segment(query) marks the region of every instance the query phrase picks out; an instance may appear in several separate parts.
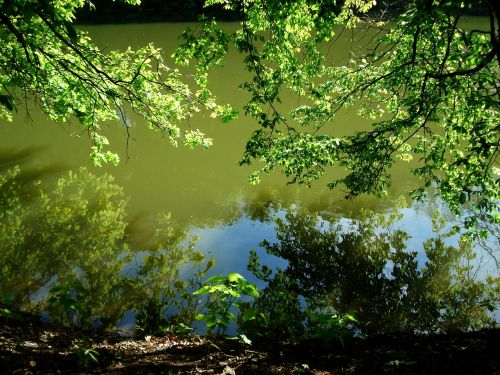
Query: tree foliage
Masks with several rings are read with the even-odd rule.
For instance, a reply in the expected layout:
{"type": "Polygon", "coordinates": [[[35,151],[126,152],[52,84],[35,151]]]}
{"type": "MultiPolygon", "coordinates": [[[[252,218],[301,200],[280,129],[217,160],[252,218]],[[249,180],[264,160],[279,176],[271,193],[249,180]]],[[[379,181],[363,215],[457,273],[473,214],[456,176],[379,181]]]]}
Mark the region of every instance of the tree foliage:
{"type": "MultiPolygon", "coordinates": [[[[344,188],[348,197],[369,193],[382,196],[391,183],[391,169],[397,161],[413,161],[411,172],[422,179],[421,185],[411,193],[419,199],[425,194],[425,187],[434,186],[455,214],[466,209],[464,225],[470,230],[480,221],[498,224],[499,177],[498,158],[500,112],[499,107],[500,40],[499,9],[492,0],[451,1],[413,0],[404,3],[404,9],[382,15],[387,10],[371,1],[347,1],[340,3],[328,0],[275,1],[271,0],[208,0],[206,5],[221,4],[240,13],[243,19],[238,30],[223,38],[232,40],[252,77],[241,85],[251,96],[244,110],[260,124],[248,141],[241,164],[256,164],[258,168],[250,179],[256,183],[263,174],[279,169],[294,183],[309,184],[323,176],[327,167],[340,166],[346,173],[335,176],[328,184],[329,188],[344,188]],[[327,55],[329,50],[335,52],[335,42],[341,32],[354,28],[369,33],[373,39],[367,51],[352,51],[352,58],[343,65],[330,64],[327,55]],[[360,115],[373,120],[371,129],[333,137],[337,112],[353,105],[360,115]],[[483,28],[471,29],[464,26],[466,15],[477,8],[484,9],[488,15],[483,28]],[[295,95],[301,103],[289,111],[280,101],[295,95]]],[[[190,57],[207,52],[206,34],[201,33],[198,39],[188,38],[178,53],[190,57]]],[[[213,27],[212,38],[219,32],[213,27]]]]}
{"type": "MultiPolygon", "coordinates": [[[[180,130],[179,123],[205,107],[215,116],[232,113],[228,107],[220,107],[215,104],[215,99],[206,86],[206,74],[209,64],[198,70],[191,82],[177,70],[169,68],[165,63],[162,51],[151,43],[137,50],[103,52],[93,43],[86,33],[73,26],[76,10],[92,3],[84,0],[35,0],[0,0],[0,118],[11,120],[13,111],[28,100],[34,101],[48,117],[56,121],[67,121],[75,117],[87,129],[92,143],[91,156],[95,164],[100,165],[105,162],[118,163],[117,155],[105,149],[109,141],[99,132],[105,120],[120,119],[128,126],[127,109],[137,113],[145,119],[149,127],[166,135],[175,146],[179,141],[190,147],[200,145],[207,147],[213,142],[198,130],[180,130]]],[[[139,4],[140,0],[122,0],[130,5],[139,4]]]]}
{"type": "MultiPolygon", "coordinates": [[[[421,185],[411,193],[415,198],[423,198],[426,186],[434,186],[456,215],[465,210],[464,224],[467,229],[478,228],[479,221],[496,225],[499,221],[499,170],[498,166],[499,120],[500,9],[493,0],[411,0],[400,3],[403,7],[393,12],[371,0],[285,0],[205,0],[206,7],[221,6],[237,14],[242,20],[234,32],[225,32],[212,20],[207,20],[196,30],[184,32],[185,41],[174,56],[177,63],[185,65],[196,59],[194,81],[189,85],[185,76],[165,64],[161,51],[152,45],[133,50],[101,52],[85,34],[73,26],[75,11],[92,2],[61,0],[0,0],[0,116],[10,118],[16,107],[27,99],[33,99],[50,118],[61,121],[76,117],[89,131],[94,162],[118,161],[117,155],[105,150],[107,139],[98,132],[103,121],[120,118],[127,124],[125,104],[144,117],[150,127],[166,134],[175,145],[179,140],[190,147],[212,143],[198,130],[181,131],[178,123],[204,107],[226,122],[236,116],[229,106],[217,106],[206,86],[209,66],[222,64],[231,44],[241,53],[251,77],[240,86],[251,95],[243,111],[259,124],[247,144],[240,164],[257,164],[250,181],[257,183],[263,174],[279,169],[294,183],[309,184],[323,176],[328,167],[342,167],[345,173],[336,175],[328,183],[328,187],[345,189],[347,197],[366,193],[383,195],[391,183],[391,169],[397,161],[407,162],[414,159],[410,171],[421,179],[421,185]],[[342,31],[354,28],[372,33],[373,42],[367,51],[354,51],[351,60],[341,65],[331,64],[327,58],[342,31]],[[370,129],[334,137],[336,113],[353,106],[374,123],[370,129]],[[467,29],[463,20],[474,9],[483,9],[486,15],[484,27],[467,29]],[[291,109],[290,95],[299,98],[298,105],[291,109]]],[[[139,0],[122,0],[129,4],[138,4],[139,0]]]]}

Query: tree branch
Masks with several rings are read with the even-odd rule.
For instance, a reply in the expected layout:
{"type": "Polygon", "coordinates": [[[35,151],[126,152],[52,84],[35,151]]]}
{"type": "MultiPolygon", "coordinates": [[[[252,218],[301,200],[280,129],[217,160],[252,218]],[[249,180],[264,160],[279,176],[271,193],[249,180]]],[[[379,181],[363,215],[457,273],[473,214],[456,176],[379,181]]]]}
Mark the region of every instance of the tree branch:
{"type": "Polygon", "coordinates": [[[472,68],[468,69],[458,70],[450,73],[442,74],[427,72],[424,77],[432,78],[440,80],[457,76],[465,76],[473,74],[478,72],[489,64],[497,54],[497,48],[493,48],[478,65],[472,68]]]}
{"type": "Polygon", "coordinates": [[[10,20],[6,15],[0,12],[0,20],[14,36],[15,36],[17,40],[21,45],[23,47],[26,58],[29,64],[33,64],[30,56],[29,53],[26,41],[24,37],[21,32],[19,32],[12,22],[10,20]]]}

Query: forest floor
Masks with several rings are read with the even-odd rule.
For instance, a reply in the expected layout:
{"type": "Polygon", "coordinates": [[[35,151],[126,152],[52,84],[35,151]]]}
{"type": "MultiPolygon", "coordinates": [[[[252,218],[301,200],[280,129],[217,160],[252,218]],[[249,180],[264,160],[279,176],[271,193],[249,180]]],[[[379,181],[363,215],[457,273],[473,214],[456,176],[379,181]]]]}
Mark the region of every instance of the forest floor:
{"type": "Polygon", "coordinates": [[[90,335],[66,328],[41,322],[38,318],[27,315],[14,319],[0,315],[0,373],[11,374],[77,374],[81,373],[112,374],[313,374],[321,375],[332,374],[500,374],[500,329],[442,335],[394,334],[349,340],[344,344],[327,345],[317,341],[248,346],[228,339],[209,340],[205,338],[149,337],[142,339],[127,338],[116,335],[90,335]]]}

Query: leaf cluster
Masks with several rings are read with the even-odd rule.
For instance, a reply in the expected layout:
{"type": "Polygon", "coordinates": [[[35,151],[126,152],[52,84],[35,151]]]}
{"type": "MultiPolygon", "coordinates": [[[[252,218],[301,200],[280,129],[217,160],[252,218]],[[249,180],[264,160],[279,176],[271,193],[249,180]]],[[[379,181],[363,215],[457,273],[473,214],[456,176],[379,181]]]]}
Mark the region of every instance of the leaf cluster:
{"type": "MultiPolygon", "coordinates": [[[[198,314],[196,320],[205,320],[207,329],[210,331],[217,328],[217,335],[227,330],[231,322],[236,322],[237,318],[233,310],[240,311],[242,304],[242,297],[245,296],[253,298],[259,297],[259,293],[255,285],[247,281],[244,277],[237,273],[231,273],[226,276],[216,275],[207,279],[202,287],[193,293],[193,295],[207,295],[208,299],[206,303],[207,312],[198,314]]],[[[253,320],[255,312],[247,309],[241,318],[245,321],[253,320]]]]}
{"type": "MultiPolygon", "coordinates": [[[[229,39],[241,54],[251,78],[239,86],[251,95],[244,108],[245,114],[253,118],[259,126],[248,141],[240,164],[257,164],[257,169],[250,177],[251,183],[258,183],[264,174],[280,169],[289,179],[290,183],[310,184],[323,176],[329,167],[341,167],[345,172],[334,176],[328,184],[329,188],[344,188],[348,198],[367,193],[383,196],[391,184],[391,169],[398,163],[411,161],[410,171],[421,179],[420,185],[409,194],[416,198],[423,198],[427,187],[433,186],[454,213],[463,215],[463,226],[474,236],[485,236],[485,232],[479,229],[482,223],[498,225],[499,177],[498,169],[499,77],[499,18],[488,0],[427,2],[409,0],[393,19],[376,18],[386,10],[371,1],[346,1],[341,6],[327,0],[289,1],[252,0],[248,1],[208,1],[207,5],[222,4],[241,13],[243,19],[236,31],[223,37],[225,51],[229,39]],[[351,107],[357,109],[360,115],[372,121],[371,129],[333,137],[336,113],[351,107]],[[365,34],[372,41],[362,48],[354,48],[350,51],[351,59],[340,64],[333,64],[328,56],[349,29],[365,34]],[[490,9],[487,22],[477,30],[464,26],[466,14],[477,7],[490,9]],[[291,98],[297,98],[298,105],[290,109],[291,98]]],[[[208,42],[210,37],[198,34],[201,38],[187,37],[197,48],[213,50],[219,63],[221,49],[214,50],[208,42]]],[[[211,37],[221,33],[210,21],[211,37]]],[[[187,58],[197,58],[194,54],[187,54],[187,58]]]]}
{"type": "MultiPolygon", "coordinates": [[[[85,33],[74,26],[75,11],[90,2],[83,0],[34,1],[30,0],[1,0],[0,8],[0,118],[12,121],[12,113],[23,103],[33,102],[52,120],[63,122],[76,118],[82,126],[88,130],[91,143],[91,157],[96,166],[108,162],[115,164],[120,160],[116,154],[106,149],[108,141],[101,133],[102,124],[109,120],[121,120],[126,127],[130,127],[129,110],[144,118],[149,127],[166,135],[174,146],[181,142],[189,147],[212,145],[212,141],[197,129],[181,129],[178,124],[204,108],[208,109],[214,117],[222,116],[226,120],[233,116],[231,108],[216,106],[214,95],[206,88],[206,72],[198,72],[192,80],[166,65],[162,50],[150,44],[136,50],[102,52],[85,33]]],[[[136,5],[140,2],[136,0],[126,0],[127,4],[136,5]]]]}

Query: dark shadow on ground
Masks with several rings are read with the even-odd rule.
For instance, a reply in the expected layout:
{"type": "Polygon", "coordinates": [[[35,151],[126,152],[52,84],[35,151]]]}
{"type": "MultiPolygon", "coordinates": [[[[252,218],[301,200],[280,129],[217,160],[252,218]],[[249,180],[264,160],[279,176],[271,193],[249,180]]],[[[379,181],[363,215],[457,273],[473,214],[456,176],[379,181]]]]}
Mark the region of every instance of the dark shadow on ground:
{"type": "Polygon", "coordinates": [[[337,343],[328,345],[319,341],[309,341],[295,344],[285,343],[271,345],[259,344],[249,347],[234,341],[221,339],[209,341],[203,338],[162,337],[142,339],[123,338],[113,334],[95,335],[43,323],[38,318],[25,314],[17,314],[18,318],[0,316],[0,359],[3,373],[41,374],[64,373],[146,374],[150,373],[179,374],[383,374],[497,374],[500,369],[500,357],[497,352],[500,347],[500,330],[494,329],[474,332],[439,335],[418,335],[402,333],[369,337],[365,340],[355,339],[346,342],[344,346],[337,343]],[[87,349],[95,350],[97,363],[82,354],[87,349]]]}

